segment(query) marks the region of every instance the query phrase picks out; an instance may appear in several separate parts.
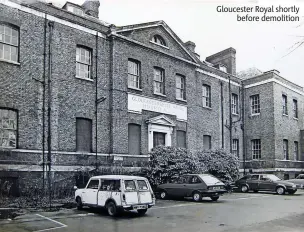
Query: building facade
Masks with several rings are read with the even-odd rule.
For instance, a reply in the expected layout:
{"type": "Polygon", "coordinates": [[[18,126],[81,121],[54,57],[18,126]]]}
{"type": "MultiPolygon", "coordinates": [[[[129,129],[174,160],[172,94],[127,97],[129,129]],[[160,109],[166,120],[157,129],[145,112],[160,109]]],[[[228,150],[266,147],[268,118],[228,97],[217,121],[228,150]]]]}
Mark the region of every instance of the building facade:
{"type": "Polygon", "coordinates": [[[241,164],[240,171],[269,171],[295,175],[303,171],[304,165],[302,152],[301,131],[303,127],[303,89],[279,76],[274,70],[248,79],[236,76],[236,50],[230,48],[201,60],[195,52],[195,44],[190,41],[185,43],[162,21],[118,27],[98,19],[99,1],[87,1],[81,6],[67,2],[63,8],[39,2],[28,4],[7,0],[0,0],[0,122],[0,178],[11,181],[20,186],[30,178],[40,178],[43,172],[49,168],[59,179],[84,169],[93,170],[97,167],[114,169],[120,167],[131,170],[136,170],[146,165],[149,159],[148,152],[154,147],[160,145],[183,147],[193,151],[205,149],[224,149],[239,156],[241,164]],[[287,114],[282,115],[282,96],[286,97],[287,114]]]}

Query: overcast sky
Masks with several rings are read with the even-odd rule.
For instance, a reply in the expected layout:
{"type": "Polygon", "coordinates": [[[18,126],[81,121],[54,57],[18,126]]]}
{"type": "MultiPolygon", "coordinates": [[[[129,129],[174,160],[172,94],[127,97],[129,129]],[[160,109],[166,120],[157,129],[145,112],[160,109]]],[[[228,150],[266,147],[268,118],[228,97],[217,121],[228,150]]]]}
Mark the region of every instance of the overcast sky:
{"type": "MultiPolygon", "coordinates": [[[[101,20],[120,26],[159,20],[164,20],[179,37],[185,42],[190,40],[196,43],[196,52],[201,55],[202,61],[206,57],[229,47],[235,48],[236,52],[237,72],[254,66],[262,71],[267,71],[273,69],[279,70],[281,76],[300,85],[304,86],[304,44],[292,53],[287,55],[293,45],[298,42],[304,40],[304,0],[287,0],[283,1],[271,0],[273,1],[259,0],[244,1],[238,0],[231,1],[219,0],[120,0],[100,0],[101,5],[99,15],[101,20]],[[272,6],[277,7],[280,5],[286,7],[296,6],[301,8],[298,14],[300,18],[300,22],[237,22],[237,13],[221,13],[217,12],[216,7],[222,5],[226,7],[239,6],[272,6]]],[[[61,6],[64,4],[65,0],[47,0],[61,6]]],[[[85,0],[71,0],[73,3],[82,4],[85,0]]],[[[264,16],[264,15],[253,12],[248,15],[264,16]]],[[[296,13],[285,13],[296,17],[296,13]]],[[[283,13],[273,13],[277,16],[283,13]]]]}

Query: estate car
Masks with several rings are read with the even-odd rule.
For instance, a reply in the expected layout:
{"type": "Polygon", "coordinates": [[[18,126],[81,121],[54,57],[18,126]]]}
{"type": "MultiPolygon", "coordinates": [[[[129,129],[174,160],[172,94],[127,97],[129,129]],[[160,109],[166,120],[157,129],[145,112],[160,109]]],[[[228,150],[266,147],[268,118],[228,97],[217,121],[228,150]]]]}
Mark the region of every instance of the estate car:
{"type": "Polygon", "coordinates": [[[107,211],[110,216],[114,216],[123,210],[127,211],[132,210],[136,210],[140,215],[144,215],[147,211],[147,209],[152,207],[155,203],[155,199],[154,194],[150,185],[147,179],[143,177],[134,176],[116,175],[105,175],[103,176],[99,176],[91,177],[84,189],[78,189],[75,186],[75,199],[77,204],[77,208],[80,209],[84,206],[95,207],[105,207],[107,211]]]}
{"type": "Polygon", "coordinates": [[[298,175],[295,179],[290,179],[286,181],[293,183],[294,184],[296,184],[297,188],[299,188],[303,189],[304,187],[304,174],[302,174],[298,175]]]}

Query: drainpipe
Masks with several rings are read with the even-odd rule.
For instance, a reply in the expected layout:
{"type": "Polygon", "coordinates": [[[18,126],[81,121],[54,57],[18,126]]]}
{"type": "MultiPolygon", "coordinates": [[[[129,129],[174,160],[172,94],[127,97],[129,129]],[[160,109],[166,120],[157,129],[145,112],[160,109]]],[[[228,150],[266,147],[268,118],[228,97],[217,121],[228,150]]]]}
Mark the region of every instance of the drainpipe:
{"type": "Polygon", "coordinates": [[[95,80],[95,167],[97,172],[98,166],[98,153],[97,148],[98,148],[97,144],[98,140],[97,134],[98,136],[98,115],[97,111],[98,105],[98,32],[96,32],[96,44],[95,67],[95,75],[96,73],[95,80]]]}
{"type": "Polygon", "coordinates": [[[245,172],[246,166],[245,168],[246,164],[246,143],[245,126],[245,90],[243,82],[241,85],[242,91],[242,124],[243,140],[243,174],[246,175],[246,170],[245,172]]]}
{"type": "Polygon", "coordinates": [[[223,109],[224,111],[223,107],[224,103],[222,102],[224,101],[223,94],[223,82],[220,82],[221,88],[221,121],[222,127],[221,125],[222,129],[222,149],[224,149],[224,114],[223,109]]]}
{"type": "Polygon", "coordinates": [[[230,148],[230,153],[232,153],[232,118],[231,103],[231,78],[229,75],[229,132],[230,148]]]}

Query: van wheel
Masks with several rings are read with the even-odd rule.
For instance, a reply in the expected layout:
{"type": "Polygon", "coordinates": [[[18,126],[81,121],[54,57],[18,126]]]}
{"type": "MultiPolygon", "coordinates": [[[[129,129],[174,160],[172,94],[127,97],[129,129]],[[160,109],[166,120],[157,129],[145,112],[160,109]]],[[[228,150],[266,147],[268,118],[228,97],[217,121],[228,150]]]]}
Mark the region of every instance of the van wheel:
{"type": "Polygon", "coordinates": [[[166,191],[164,190],[163,189],[160,193],[160,198],[163,199],[167,199],[168,197],[168,195],[166,191]]]}
{"type": "Polygon", "coordinates": [[[276,188],[276,193],[280,195],[284,195],[285,193],[285,189],[282,187],[280,186],[276,188]]]}
{"type": "Polygon", "coordinates": [[[83,208],[83,205],[80,197],[77,197],[76,200],[77,205],[77,209],[80,210],[83,208]]]}
{"type": "Polygon", "coordinates": [[[244,193],[248,192],[249,190],[247,185],[242,185],[241,187],[241,191],[244,193]]]}
{"type": "Polygon", "coordinates": [[[196,192],[193,193],[192,196],[193,201],[198,202],[202,200],[202,198],[201,193],[196,191],[196,192]]]}
{"type": "Polygon", "coordinates": [[[117,208],[114,202],[111,201],[107,203],[106,208],[109,215],[109,216],[113,216],[112,217],[116,216],[118,212],[117,209],[117,208]]]}
{"type": "Polygon", "coordinates": [[[137,211],[140,216],[141,216],[145,215],[147,211],[147,209],[140,209],[138,210],[137,211]]]}

